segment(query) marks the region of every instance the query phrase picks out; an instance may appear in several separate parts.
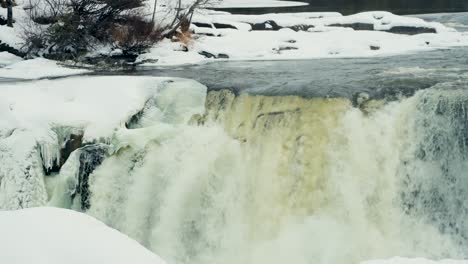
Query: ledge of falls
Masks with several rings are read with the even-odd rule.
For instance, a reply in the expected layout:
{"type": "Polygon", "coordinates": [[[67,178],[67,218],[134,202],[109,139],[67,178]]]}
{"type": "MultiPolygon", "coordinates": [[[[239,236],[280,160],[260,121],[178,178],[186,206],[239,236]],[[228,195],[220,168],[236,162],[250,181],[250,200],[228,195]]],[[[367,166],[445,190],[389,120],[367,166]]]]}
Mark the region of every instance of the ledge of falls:
{"type": "Polygon", "coordinates": [[[128,77],[81,77],[69,79],[10,85],[0,91],[0,209],[13,209],[49,205],[83,211],[126,234],[171,263],[274,263],[352,263],[395,256],[431,258],[468,258],[468,202],[467,161],[468,115],[468,91],[461,89],[430,88],[397,100],[371,99],[363,95],[356,98],[304,98],[297,96],[271,96],[239,94],[226,90],[208,92],[205,86],[190,80],[128,77]],[[38,113],[28,110],[37,105],[38,113]]]}

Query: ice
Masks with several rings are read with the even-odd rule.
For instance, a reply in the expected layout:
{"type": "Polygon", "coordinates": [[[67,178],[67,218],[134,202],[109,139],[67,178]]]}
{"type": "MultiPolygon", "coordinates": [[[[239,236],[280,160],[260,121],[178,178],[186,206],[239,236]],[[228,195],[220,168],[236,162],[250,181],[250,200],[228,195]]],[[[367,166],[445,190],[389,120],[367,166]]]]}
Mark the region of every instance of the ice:
{"type": "MultiPolygon", "coordinates": [[[[142,121],[149,123],[156,118],[177,122],[187,122],[191,115],[203,108],[206,87],[194,81],[179,79],[148,77],[104,76],[102,77],[76,77],[59,80],[47,80],[0,85],[0,165],[0,209],[15,209],[46,205],[48,197],[44,178],[46,174],[60,166],[61,150],[71,135],[80,135],[84,144],[97,143],[110,143],[116,131],[125,130],[127,125],[137,113],[142,113],[142,121]],[[153,108],[148,104],[154,103],[153,108]]],[[[62,187],[67,188],[73,177],[69,176],[63,178],[62,187]]],[[[72,176],[77,167],[67,169],[72,176]]],[[[63,190],[57,190],[59,196],[63,194],[63,190]]]]}

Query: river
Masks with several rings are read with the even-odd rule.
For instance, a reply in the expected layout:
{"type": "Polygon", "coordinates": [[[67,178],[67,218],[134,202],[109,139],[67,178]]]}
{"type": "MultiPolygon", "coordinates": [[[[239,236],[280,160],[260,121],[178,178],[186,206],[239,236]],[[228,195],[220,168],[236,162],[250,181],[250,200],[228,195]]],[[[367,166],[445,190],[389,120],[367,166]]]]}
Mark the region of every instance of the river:
{"type": "Polygon", "coordinates": [[[297,12],[326,12],[330,11],[339,12],[343,14],[351,14],[359,12],[368,11],[383,10],[390,11],[397,14],[419,14],[430,13],[453,12],[464,12],[468,11],[468,3],[463,0],[393,0],[391,1],[383,0],[304,0],[298,2],[305,2],[309,4],[308,6],[290,7],[255,8],[231,8],[219,9],[221,10],[239,14],[257,14],[274,13],[297,12]]]}

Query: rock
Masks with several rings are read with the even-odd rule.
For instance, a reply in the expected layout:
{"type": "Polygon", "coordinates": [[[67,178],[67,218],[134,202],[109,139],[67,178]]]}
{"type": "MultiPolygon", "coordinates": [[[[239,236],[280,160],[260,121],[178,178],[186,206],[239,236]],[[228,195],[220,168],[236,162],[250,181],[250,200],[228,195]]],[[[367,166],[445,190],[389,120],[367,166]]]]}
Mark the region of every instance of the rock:
{"type": "Polygon", "coordinates": [[[334,27],[338,27],[351,28],[358,31],[361,30],[365,30],[372,31],[374,30],[374,26],[373,24],[363,23],[354,23],[350,24],[332,24],[327,26],[334,27]]]}
{"type": "Polygon", "coordinates": [[[207,28],[213,28],[213,27],[212,25],[207,23],[193,22],[192,24],[198,27],[207,28]]]}
{"type": "Polygon", "coordinates": [[[0,42],[0,52],[7,52],[20,57],[25,57],[25,53],[6,44],[1,42],[1,39],[0,42]]]}
{"type": "Polygon", "coordinates": [[[385,31],[388,32],[398,34],[413,35],[429,33],[437,33],[436,29],[432,28],[422,27],[399,26],[395,26],[397,27],[393,27],[390,29],[385,31]]]}
{"type": "Polygon", "coordinates": [[[199,51],[199,54],[207,58],[216,58],[216,55],[213,54],[205,51],[201,51],[200,53],[199,51]]]}
{"type": "Polygon", "coordinates": [[[281,46],[283,47],[273,48],[273,52],[274,51],[279,54],[283,51],[294,50],[298,50],[299,48],[291,46],[281,46]]]}
{"type": "Polygon", "coordinates": [[[229,24],[217,23],[213,23],[214,27],[217,29],[235,29],[237,30],[238,28],[234,26],[229,24]]]}
{"type": "Polygon", "coordinates": [[[222,59],[228,59],[229,57],[229,55],[222,53],[220,53],[216,55],[206,51],[203,51],[199,52],[199,54],[207,58],[222,59]]]}
{"type": "Polygon", "coordinates": [[[222,59],[229,59],[229,55],[223,53],[219,53],[221,54],[218,54],[217,58],[222,59]]]}
{"type": "Polygon", "coordinates": [[[296,26],[288,27],[291,29],[297,32],[300,31],[307,31],[311,28],[315,28],[315,26],[311,25],[294,25],[296,26]]]}
{"type": "Polygon", "coordinates": [[[359,107],[359,108],[365,103],[370,100],[370,96],[369,93],[365,92],[361,92],[354,94],[352,98],[352,102],[355,107],[359,107]]]}
{"type": "Polygon", "coordinates": [[[80,199],[81,209],[86,210],[90,208],[90,200],[89,180],[89,176],[97,167],[101,165],[104,160],[107,156],[108,150],[108,146],[103,144],[97,144],[95,145],[89,145],[79,149],[79,158],[80,166],[78,176],[78,181],[75,192],[72,197],[72,199],[79,195],[80,199]]]}
{"type": "Polygon", "coordinates": [[[370,48],[372,50],[376,51],[381,49],[380,46],[375,45],[371,45],[370,48]]]}
{"type": "Polygon", "coordinates": [[[7,19],[0,15],[0,26],[6,25],[7,23],[7,19]]]}
{"type": "Polygon", "coordinates": [[[274,21],[272,20],[268,20],[268,21],[261,23],[251,24],[253,32],[254,31],[267,31],[265,30],[277,31],[283,28],[274,21]]]}

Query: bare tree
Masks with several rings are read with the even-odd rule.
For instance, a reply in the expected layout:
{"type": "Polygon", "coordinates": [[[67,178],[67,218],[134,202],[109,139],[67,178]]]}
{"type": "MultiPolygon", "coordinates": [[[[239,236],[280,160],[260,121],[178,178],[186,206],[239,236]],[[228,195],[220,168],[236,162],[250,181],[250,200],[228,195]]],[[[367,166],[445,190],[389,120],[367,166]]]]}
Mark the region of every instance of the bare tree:
{"type": "Polygon", "coordinates": [[[178,3],[175,8],[176,12],[173,20],[169,27],[169,30],[165,34],[166,37],[172,37],[180,28],[183,32],[189,29],[193,16],[196,10],[209,7],[216,2],[219,2],[216,0],[193,0],[189,5],[184,7],[181,0],[178,0],[178,3]]]}
{"type": "Polygon", "coordinates": [[[13,4],[12,0],[6,0],[7,12],[7,26],[9,27],[13,27],[13,4]]]}
{"type": "Polygon", "coordinates": [[[157,9],[158,0],[155,0],[154,2],[154,6],[153,11],[151,23],[154,24],[155,20],[155,17],[157,9]]]}

